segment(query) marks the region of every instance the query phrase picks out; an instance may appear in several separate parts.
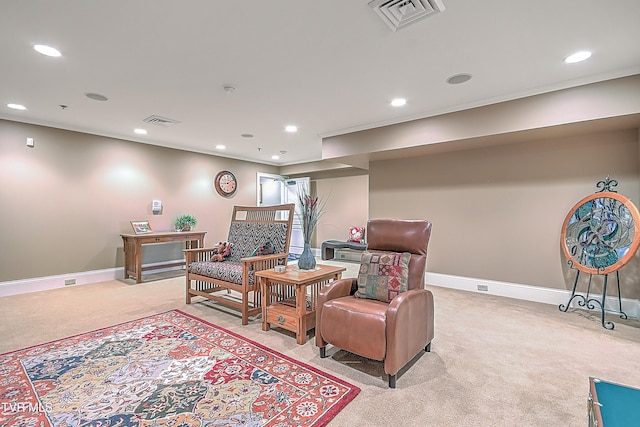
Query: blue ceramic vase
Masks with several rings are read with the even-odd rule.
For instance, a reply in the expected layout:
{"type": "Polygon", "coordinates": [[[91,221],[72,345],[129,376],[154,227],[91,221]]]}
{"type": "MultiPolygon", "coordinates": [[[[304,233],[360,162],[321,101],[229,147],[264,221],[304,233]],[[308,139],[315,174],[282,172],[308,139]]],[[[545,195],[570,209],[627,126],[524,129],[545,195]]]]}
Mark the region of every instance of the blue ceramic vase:
{"type": "Polygon", "coordinates": [[[302,252],[298,261],[298,265],[299,269],[304,270],[310,270],[315,269],[316,265],[316,260],[311,250],[309,242],[305,242],[303,252],[302,252]]]}

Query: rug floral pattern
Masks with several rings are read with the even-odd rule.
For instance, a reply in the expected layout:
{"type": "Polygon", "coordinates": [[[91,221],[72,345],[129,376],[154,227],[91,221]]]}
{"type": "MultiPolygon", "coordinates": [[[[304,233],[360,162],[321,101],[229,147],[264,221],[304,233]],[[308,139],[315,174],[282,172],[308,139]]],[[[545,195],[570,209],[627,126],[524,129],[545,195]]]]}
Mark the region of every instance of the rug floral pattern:
{"type": "Polygon", "coordinates": [[[310,366],[303,364],[231,332],[179,311],[175,310],[96,331],[9,353],[0,356],[0,426],[144,427],[231,426],[323,426],[360,392],[358,388],[310,366]]]}

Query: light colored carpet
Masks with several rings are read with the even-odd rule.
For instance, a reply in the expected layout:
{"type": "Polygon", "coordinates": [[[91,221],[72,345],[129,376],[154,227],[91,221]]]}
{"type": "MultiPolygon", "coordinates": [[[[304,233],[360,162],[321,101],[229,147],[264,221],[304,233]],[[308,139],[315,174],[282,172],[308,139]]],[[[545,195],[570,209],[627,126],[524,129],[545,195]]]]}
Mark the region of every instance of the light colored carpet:
{"type": "MultiPolygon", "coordinates": [[[[381,363],[363,359],[332,347],[328,349],[329,358],[320,359],[312,337],[305,345],[297,345],[292,333],[280,330],[262,331],[259,317],[243,328],[238,314],[214,308],[215,304],[201,302],[185,305],[184,277],[179,277],[136,284],[131,280],[113,281],[0,298],[0,353],[6,352],[92,330],[172,309],[179,309],[236,332],[292,357],[333,374],[361,388],[363,392],[331,421],[330,426],[582,426],[586,425],[588,386],[589,375],[633,386],[640,386],[640,322],[632,319],[625,321],[609,315],[616,324],[615,330],[609,332],[601,327],[599,316],[579,311],[560,312],[555,306],[429,286],[435,296],[435,336],[430,353],[424,353],[399,375],[397,389],[388,389],[381,363]]],[[[349,268],[344,277],[355,277],[358,264],[344,263],[349,268]]]]}

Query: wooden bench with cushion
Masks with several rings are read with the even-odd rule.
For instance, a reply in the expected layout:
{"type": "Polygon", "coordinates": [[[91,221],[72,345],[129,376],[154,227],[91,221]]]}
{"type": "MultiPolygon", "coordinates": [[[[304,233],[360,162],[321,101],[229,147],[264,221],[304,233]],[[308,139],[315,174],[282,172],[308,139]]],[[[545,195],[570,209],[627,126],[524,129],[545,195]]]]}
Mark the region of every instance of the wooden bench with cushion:
{"type": "Polygon", "coordinates": [[[190,249],[185,250],[186,264],[186,303],[190,305],[192,296],[201,296],[215,301],[223,305],[240,310],[242,314],[242,325],[248,324],[248,318],[261,312],[261,298],[257,284],[254,279],[255,271],[270,269],[277,265],[286,265],[288,256],[295,204],[254,207],[234,206],[227,242],[232,244],[231,252],[228,258],[221,262],[214,262],[210,260],[217,248],[190,249]],[[258,248],[263,246],[269,241],[273,247],[273,254],[252,256],[258,248]],[[234,297],[229,291],[235,291],[240,294],[240,299],[234,297]]]}

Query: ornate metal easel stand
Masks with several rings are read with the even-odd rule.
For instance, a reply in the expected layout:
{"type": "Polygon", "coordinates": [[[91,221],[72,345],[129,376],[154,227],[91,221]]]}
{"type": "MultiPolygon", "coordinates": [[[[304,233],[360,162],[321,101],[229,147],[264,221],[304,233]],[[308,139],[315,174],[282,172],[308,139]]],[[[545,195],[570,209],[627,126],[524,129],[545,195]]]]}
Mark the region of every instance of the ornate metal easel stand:
{"type": "MultiPolygon", "coordinates": [[[[601,299],[590,297],[590,290],[592,282],[593,274],[589,274],[589,278],[586,295],[576,292],[577,287],[581,271],[576,269],[576,276],[570,298],[566,305],[561,303],[559,306],[559,310],[565,312],[569,309],[573,300],[577,299],[578,306],[585,307],[590,310],[595,310],[599,306],[601,313],[601,323],[604,328],[612,331],[616,326],[613,322],[605,320],[606,309],[605,308],[607,292],[608,278],[609,274],[597,274],[603,277],[603,289],[601,299]]],[[[627,315],[622,310],[620,288],[620,284],[619,271],[616,271],[618,303],[618,313],[621,319],[628,319],[627,315]]],[[[571,268],[575,269],[570,261],[569,262],[571,268]]]]}

